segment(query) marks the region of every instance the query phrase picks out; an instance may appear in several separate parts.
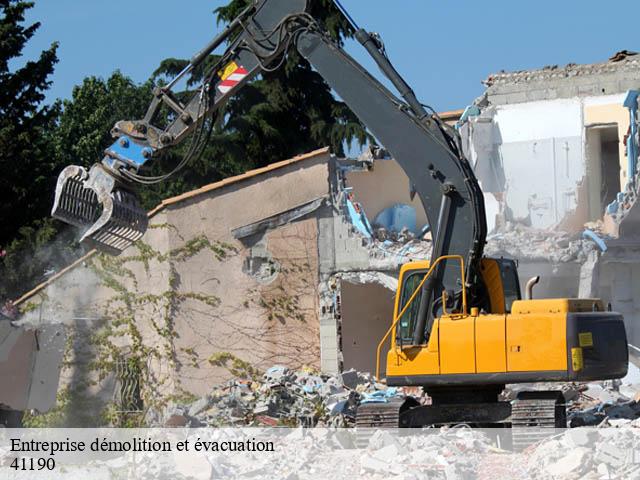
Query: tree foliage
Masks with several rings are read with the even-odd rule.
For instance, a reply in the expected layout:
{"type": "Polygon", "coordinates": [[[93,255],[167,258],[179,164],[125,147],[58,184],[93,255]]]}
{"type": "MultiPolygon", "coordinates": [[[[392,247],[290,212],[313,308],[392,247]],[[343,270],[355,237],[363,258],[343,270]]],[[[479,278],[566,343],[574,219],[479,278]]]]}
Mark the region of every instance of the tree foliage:
{"type": "Polygon", "coordinates": [[[0,217],[3,223],[0,233],[0,246],[4,244],[15,236],[20,227],[45,216],[47,212],[55,162],[48,149],[48,134],[54,127],[57,114],[57,107],[42,106],[44,95],[50,84],[50,78],[57,60],[57,44],[53,44],[48,50],[42,51],[37,59],[24,62],[22,66],[12,68],[19,60],[26,44],[33,36],[41,24],[24,25],[26,12],[34,3],[15,0],[0,0],[0,168],[2,172],[0,176],[0,217]]]}
{"type": "Polygon", "coordinates": [[[62,109],[53,143],[54,154],[60,161],[62,165],[76,164],[88,167],[102,159],[105,148],[113,142],[110,132],[116,121],[143,117],[152,95],[153,84],[149,81],[140,86],[117,70],[107,80],[93,76],[85,78],[82,83],[74,88],[71,99],[63,101],[62,109]]]}
{"type": "Polygon", "coordinates": [[[55,129],[59,105],[49,106],[42,105],[57,59],[57,44],[53,44],[34,59],[25,61],[21,57],[25,46],[39,28],[39,23],[25,25],[25,13],[33,6],[32,2],[13,0],[0,0],[0,172],[0,222],[0,298],[17,295],[33,284],[36,279],[42,279],[45,271],[51,264],[50,251],[42,248],[56,236],[58,229],[54,222],[46,218],[50,209],[53,188],[55,184],[56,158],[52,155],[49,147],[52,133],[55,129]]]}

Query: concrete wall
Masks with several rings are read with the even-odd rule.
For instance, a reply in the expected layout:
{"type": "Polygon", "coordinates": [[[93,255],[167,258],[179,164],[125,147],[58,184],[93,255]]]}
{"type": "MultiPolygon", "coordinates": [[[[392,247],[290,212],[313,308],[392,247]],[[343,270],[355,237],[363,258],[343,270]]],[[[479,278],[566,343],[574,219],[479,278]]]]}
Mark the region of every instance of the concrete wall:
{"type": "Polygon", "coordinates": [[[576,209],[577,201],[577,185],[584,175],[584,165],[582,159],[582,136],[581,108],[579,100],[557,100],[502,106],[496,109],[495,124],[499,132],[500,150],[506,181],[506,192],[505,201],[514,219],[524,221],[538,228],[547,228],[558,223],[570,212],[576,209]]]}
{"type": "Polygon", "coordinates": [[[578,297],[579,284],[580,264],[572,262],[566,263],[553,264],[549,262],[531,262],[519,260],[518,271],[522,296],[525,297],[525,287],[528,280],[533,277],[540,276],[540,282],[534,287],[533,294],[533,298],[574,298],[578,297]]]}
{"type": "Polygon", "coordinates": [[[615,62],[607,61],[600,63],[581,65],[571,64],[563,67],[553,66],[538,70],[533,70],[510,73],[499,73],[490,76],[488,80],[489,86],[486,93],[491,104],[500,105],[521,103],[560,98],[579,98],[604,96],[619,94],[638,87],[640,83],[638,75],[640,71],[640,60],[635,55],[615,62]]]}
{"type": "Polygon", "coordinates": [[[611,303],[613,310],[622,313],[625,319],[628,341],[635,346],[640,346],[640,261],[638,261],[638,249],[634,248],[632,256],[627,252],[622,252],[614,250],[602,257],[599,275],[599,284],[600,296],[606,304],[611,303]]]}

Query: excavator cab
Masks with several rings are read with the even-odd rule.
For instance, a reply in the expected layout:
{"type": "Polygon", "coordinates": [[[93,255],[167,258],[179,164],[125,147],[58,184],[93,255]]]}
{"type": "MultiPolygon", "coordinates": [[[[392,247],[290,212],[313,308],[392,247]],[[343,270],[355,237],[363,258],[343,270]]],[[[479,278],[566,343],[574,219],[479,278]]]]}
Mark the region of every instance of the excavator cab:
{"type": "Polygon", "coordinates": [[[100,164],[96,164],[89,171],[79,166],[68,166],[59,175],[56,187],[52,216],[81,229],[81,242],[89,246],[116,256],[128,246],[142,237],[147,228],[148,222],[147,213],[140,206],[136,195],[100,164]]]}
{"type": "MultiPolygon", "coordinates": [[[[484,313],[493,313],[500,314],[509,313],[514,301],[522,299],[516,262],[511,259],[499,258],[483,258],[480,269],[489,301],[484,313]]],[[[396,340],[399,345],[407,345],[411,344],[419,313],[419,308],[422,292],[416,291],[429,271],[430,261],[419,261],[406,264],[401,268],[396,309],[396,314],[406,307],[406,308],[397,325],[396,340]],[[409,304],[409,300],[415,292],[415,297],[409,304]]],[[[443,306],[450,311],[455,308],[451,294],[445,293],[446,301],[443,306]]],[[[443,302],[439,301],[439,312],[441,315],[443,302]]],[[[430,331],[425,338],[429,339],[430,331]]]]}

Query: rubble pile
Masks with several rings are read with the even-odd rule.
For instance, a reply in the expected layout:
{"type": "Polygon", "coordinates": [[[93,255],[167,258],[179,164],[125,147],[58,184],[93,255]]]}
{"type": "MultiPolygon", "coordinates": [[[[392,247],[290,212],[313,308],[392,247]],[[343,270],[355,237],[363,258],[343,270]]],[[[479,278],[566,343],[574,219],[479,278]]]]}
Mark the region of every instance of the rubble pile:
{"type": "Polygon", "coordinates": [[[590,426],[609,427],[640,427],[640,385],[623,385],[618,381],[599,382],[580,386],[577,397],[569,403],[568,418],[570,427],[590,426]]]}
{"type": "Polygon", "coordinates": [[[583,383],[545,383],[508,385],[503,395],[504,400],[511,400],[515,399],[519,391],[544,390],[561,390],[567,403],[567,415],[568,427],[572,428],[585,426],[612,427],[640,427],[640,370],[630,362],[629,367],[629,374],[623,380],[611,380],[599,382],[583,383]]]}
{"type": "MultiPolygon", "coordinates": [[[[418,389],[407,390],[392,388],[378,382],[369,374],[350,370],[338,375],[319,374],[309,370],[296,371],[282,366],[274,366],[267,370],[262,377],[250,379],[234,379],[214,387],[209,394],[190,403],[170,405],[161,413],[150,413],[150,426],[223,427],[227,426],[348,427],[354,426],[356,406],[369,402],[383,402],[395,397],[402,397],[406,394],[419,397],[424,394],[418,389]]],[[[516,384],[507,386],[501,397],[507,401],[515,399],[519,390],[562,390],[567,403],[569,427],[592,426],[609,427],[640,426],[640,371],[630,363],[630,373],[626,379],[584,384],[563,383],[516,384]]],[[[428,403],[427,396],[417,399],[423,403],[428,403]]]]}
{"type": "Polygon", "coordinates": [[[294,480],[326,478],[354,478],[412,480],[422,478],[457,479],[474,478],[483,456],[492,449],[489,439],[481,432],[461,428],[407,436],[403,436],[386,431],[375,431],[370,438],[366,448],[354,450],[354,435],[348,431],[312,430],[286,430],[278,441],[280,447],[276,458],[257,454],[252,458],[235,456],[223,458],[218,457],[212,468],[216,478],[229,478],[235,474],[239,479],[248,476],[257,479],[280,478],[294,480]]]}
{"type": "MultiPolygon", "coordinates": [[[[405,434],[387,431],[374,431],[363,448],[356,449],[354,430],[333,429],[196,429],[174,436],[173,441],[183,441],[186,434],[192,446],[196,444],[246,443],[248,437],[253,441],[272,442],[276,448],[269,453],[250,449],[230,451],[223,453],[207,450],[165,453],[143,452],[122,452],[111,457],[83,455],[76,464],[65,465],[65,473],[71,478],[126,478],[149,479],[161,478],[210,480],[214,478],[251,478],[257,480],[279,478],[290,480],[364,478],[376,480],[415,480],[426,478],[445,480],[458,480],[472,478],[497,480],[519,478],[550,479],[624,479],[640,477],[640,464],[635,453],[640,436],[637,429],[597,429],[581,428],[565,430],[519,451],[497,445],[496,438],[509,436],[509,430],[475,430],[465,427],[414,431],[405,434]]],[[[152,434],[167,440],[167,431],[158,430],[152,434]]],[[[9,469],[7,478],[22,478],[9,469]]]]}
{"type": "Polygon", "coordinates": [[[443,428],[437,431],[419,433],[415,431],[407,436],[393,434],[387,431],[376,431],[369,440],[368,446],[359,456],[360,474],[366,474],[367,478],[391,478],[406,479],[433,478],[474,478],[479,471],[485,456],[495,450],[490,439],[482,432],[464,428],[443,428]]]}
{"type": "Polygon", "coordinates": [[[345,427],[354,425],[356,406],[363,402],[378,401],[401,394],[398,390],[376,382],[371,375],[350,370],[336,376],[315,373],[308,370],[295,371],[281,366],[273,366],[260,379],[244,380],[235,379],[213,388],[210,394],[189,404],[181,405],[172,405],[150,422],[155,426],[189,426],[193,427],[252,426],[266,426],[345,427]]]}
{"type": "Polygon", "coordinates": [[[559,230],[553,230],[549,231],[532,228],[521,224],[507,222],[500,230],[488,236],[485,251],[486,255],[496,257],[502,255],[521,259],[550,261],[554,263],[565,263],[575,261],[579,263],[583,263],[591,251],[597,248],[596,244],[588,239],[582,238],[580,234],[572,234],[559,230]]]}
{"type": "Polygon", "coordinates": [[[383,227],[379,227],[374,230],[373,237],[380,242],[395,242],[404,244],[415,239],[416,239],[416,235],[410,230],[406,227],[403,228],[398,232],[391,230],[389,230],[383,227]]]}
{"type": "MultiPolygon", "coordinates": [[[[640,477],[640,465],[634,453],[640,441],[640,428],[623,428],[640,426],[640,372],[634,366],[629,376],[621,381],[596,382],[587,384],[534,384],[538,389],[561,388],[569,404],[571,426],[588,425],[619,428],[573,428],[565,430],[550,430],[547,437],[521,450],[514,451],[510,445],[511,429],[476,430],[463,426],[409,430],[375,430],[363,432],[359,429],[323,428],[266,428],[273,426],[323,427],[352,426],[354,409],[358,402],[379,401],[402,393],[375,382],[371,376],[351,370],[337,376],[320,375],[308,370],[295,371],[278,366],[269,369],[262,377],[252,380],[234,380],[214,388],[209,395],[189,404],[173,406],[159,425],[178,426],[178,420],[189,426],[261,426],[265,428],[206,428],[186,431],[192,442],[222,442],[271,441],[276,445],[275,454],[266,454],[258,450],[234,450],[224,453],[193,449],[186,453],[124,453],[119,458],[93,459],[77,469],[85,478],[108,468],[114,478],[134,474],[136,478],[252,478],[256,480],[275,478],[294,480],[322,478],[358,478],[408,480],[427,478],[450,480],[477,478],[496,480],[518,478],[565,479],[591,478],[622,479],[640,477]]],[[[534,385],[512,385],[504,393],[505,399],[514,399],[518,389],[530,389],[534,385]]],[[[177,429],[176,439],[183,440],[185,431],[177,429]]],[[[155,430],[155,435],[167,435],[166,430],[155,430]]]]}
{"type": "Polygon", "coordinates": [[[581,428],[567,430],[556,436],[531,447],[523,453],[523,463],[526,467],[527,472],[534,478],[561,478],[565,479],[594,478],[615,479],[638,478],[640,474],[640,466],[634,453],[640,440],[640,435],[636,429],[623,429],[601,428],[597,429],[581,428]]]}
{"type": "Polygon", "coordinates": [[[382,241],[374,238],[369,247],[371,263],[371,268],[399,268],[403,263],[413,260],[429,260],[431,255],[432,243],[431,239],[419,239],[415,238],[407,239],[409,237],[394,241],[387,239],[382,241]]]}

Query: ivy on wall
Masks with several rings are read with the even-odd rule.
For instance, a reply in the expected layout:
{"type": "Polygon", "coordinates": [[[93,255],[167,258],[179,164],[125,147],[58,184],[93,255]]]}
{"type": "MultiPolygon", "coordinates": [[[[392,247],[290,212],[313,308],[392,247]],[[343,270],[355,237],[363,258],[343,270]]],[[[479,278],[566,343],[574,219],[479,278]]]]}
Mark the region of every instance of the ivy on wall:
{"type": "MultiPolygon", "coordinates": [[[[114,292],[100,307],[103,320],[101,325],[89,338],[88,346],[92,359],[85,365],[80,365],[73,357],[76,336],[73,329],[68,329],[68,338],[63,360],[63,369],[85,369],[81,379],[59,392],[56,407],[44,415],[28,414],[25,418],[25,424],[31,426],[61,426],[69,424],[70,405],[88,400],[88,389],[99,385],[115,373],[120,393],[101,411],[99,424],[118,427],[135,427],[144,425],[146,413],[150,409],[160,410],[171,401],[188,399],[191,395],[180,387],[180,378],[174,378],[169,372],[175,371],[178,365],[174,341],[178,335],[174,327],[174,312],[183,302],[194,301],[210,309],[220,307],[220,299],[214,295],[181,291],[175,265],[186,261],[203,252],[208,252],[214,261],[224,261],[237,252],[236,247],[200,235],[165,253],[156,250],[143,241],[136,242],[137,254],[117,257],[99,254],[88,260],[87,265],[99,279],[101,284],[114,292]],[[153,293],[141,288],[135,270],[141,266],[148,276],[153,271],[168,271],[165,291],[153,293]],[[162,374],[150,367],[155,360],[169,366],[162,374]],[[178,393],[167,396],[165,387],[173,381],[171,390],[178,393]]],[[[191,366],[198,366],[199,360],[196,350],[182,348],[191,366]]],[[[168,224],[151,226],[150,228],[174,228],[168,224]]],[[[27,308],[34,309],[37,305],[29,304],[27,308]]],[[[96,423],[95,418],[90,418],[90,422],[96,423]]]]}

